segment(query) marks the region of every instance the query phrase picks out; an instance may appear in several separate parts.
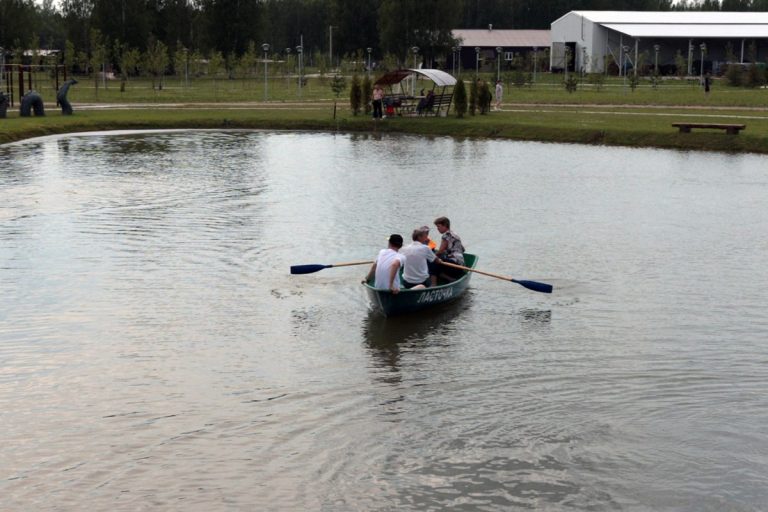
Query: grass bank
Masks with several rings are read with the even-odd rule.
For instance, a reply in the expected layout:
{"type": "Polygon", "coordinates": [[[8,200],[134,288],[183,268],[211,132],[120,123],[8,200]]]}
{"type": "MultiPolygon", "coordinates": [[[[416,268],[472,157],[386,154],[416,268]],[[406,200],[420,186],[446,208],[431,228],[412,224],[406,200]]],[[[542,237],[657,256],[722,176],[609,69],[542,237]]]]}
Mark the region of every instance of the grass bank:
{"type": "Polygon", "coordinates": [[[74,132],[130,129],[161,129],[182,128],[215,129],[229,128],[391,133],[406,133],[467,138],[487,138],[684,149],[689,150],[768,153],[768,113],[735,109],[721,110],[676,108],[670,109],[599,106],[580,107],[521,105],[507,106],[505,111],[476,116],[437,118],[396,118],[375,122],[365,115],[352,116],[346,108],[339,107],[336,119],[333,118],[333,104],[328,102],[289,104],[252,104],[226,107],[196,106],[187,107],[79,110],[72,116],[63,116],[55,110],[44,117],[19,118],[16,112],[9,112],[9,118],[0,120],[0,144],[33,137],[74,132]],[[748,128],[736,137],[719,131],[703,131],[680,135],[670,124],[678,120],[746,124],[748,128]]]}

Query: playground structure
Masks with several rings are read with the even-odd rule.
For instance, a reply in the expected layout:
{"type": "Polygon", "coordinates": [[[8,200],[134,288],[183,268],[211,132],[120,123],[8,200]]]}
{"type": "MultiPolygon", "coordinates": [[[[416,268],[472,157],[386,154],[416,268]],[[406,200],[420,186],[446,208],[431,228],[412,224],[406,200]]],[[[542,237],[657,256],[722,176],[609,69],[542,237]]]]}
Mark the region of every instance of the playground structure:
{"type": "Polygon", "coordinates": [[[54,95],[59,90],[61,82],[67,82],[67,74],[66,67],[62,65],[45,65],[11,64],[0,64],[0,91],[4,92],[10,107],[14,107],[17,102],[21,102],[25,90],[46,90],[47,86],[51,88],[54,95]],[[41,84],[45,81],[51,82],[48,84],[41,84]]]}

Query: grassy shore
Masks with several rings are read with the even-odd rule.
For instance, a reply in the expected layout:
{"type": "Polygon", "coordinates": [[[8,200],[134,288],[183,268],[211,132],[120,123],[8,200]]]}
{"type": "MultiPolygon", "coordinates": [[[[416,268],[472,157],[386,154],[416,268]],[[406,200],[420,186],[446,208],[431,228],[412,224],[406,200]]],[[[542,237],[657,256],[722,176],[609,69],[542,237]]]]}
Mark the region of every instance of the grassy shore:
{"type": "Polygon", "coordinates": [[[9,111],[9,118],[0,120],[0,144],[43,135],[74,132],[126,129],[203,128],[208,129],[233,128],[393,133],[528,140],[718,151],[768,153],[768,111],[763,106],[768,100],[768,91],[717,88],[707,97],[699,89],[684,82],[655,89],[645,85],[633,92],[614,82],[600,91],[585,88],[570,94],[552,84],[519,88],[506,88],[504,111],[474,116],[438,118],[396,118],[375,122],[365,115],[351,116],[345,97],[339,100],[335,118],[332,95],[318,79],[308,87],[298,102],[296,90],[274,86],[271,92],[283,99],[257,103],[256,84],[228,84],[236,89],[225,91],[221,85],[215,86],[220,93],[214,99],[198,86],[195,93],[183,94],[169,86],[147,95],[148,87],[135,92],[133,83],[122,96],[116,86],[111,88],[120,99],[101,91],[98,98],[88,95],[88,87],[74,86],[72,93],[80,87],[80,95],[70,94],[76,115],[64,116],[50,104],[46,117],[19,118],[17,110],[9,111]],[[736,137],[719,131],[701,131],[681,135],[671,125],[673,121],[744,123],[748,128],[736,137]],[[92,105],[107,100],[129,106],[121,109],[114,105],[92,105]],[[237,94],[237,90],[248,90],[250,94],[237,94]]]}

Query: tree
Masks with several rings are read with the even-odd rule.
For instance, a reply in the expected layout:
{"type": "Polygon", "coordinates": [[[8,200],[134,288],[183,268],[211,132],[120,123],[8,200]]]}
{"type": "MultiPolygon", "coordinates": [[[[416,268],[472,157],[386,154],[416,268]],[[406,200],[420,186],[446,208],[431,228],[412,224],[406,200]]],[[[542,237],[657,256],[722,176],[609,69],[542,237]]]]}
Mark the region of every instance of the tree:
{"type": "Polygon", "coordinates": [[[355,117],[360,111],[361,108],[362,98],[361,86],[359,77],[356,73],[352,78],[350,89],[350,106],[355,117]]]}
{"type": "Polygon", "coordinates": [[[69,40],[65,40],[64,61],[64,65],[66,70],[70,73],[74,73],[74,65],[76,56],[74,44],[69,40]]]}
{"type": "Polygon", "coordinates": [[[121,86],[120,91],[124,92],[129,77],[131,73],[134,73],[136,68],[139,64],[141,57],[139,50],[135,48],[129,48],[127,44],[123,44],[119,46],[118,59],[121,75],[121,86]]]}
{"type": "Polygon", "coordinates": [[[676,68],[676,74],[680,80],[681,79],[686,76],[687,72],[687,62],[679,49],[676,53],[674,60],[676,68]]]}
{"type": "Polygon", "coordinates": [[[458,80],[454,88],[454,110],[458,118],[462,118],[467,111],[467,98],[466,89],[463,80],[458,80]]]}
{"type": "Polygon", "coordinates": [[[150,37],[144,59],[145,68],[152,77],[152,88],[155,89],[156,81],[158,84],[158,89],[162,91],[163,83],[163,76],[167,69],[169,63],[168,48],[163,42],[158,40],[153,37],[150,37]]]}
{"type": "Polygon", "coordinates": [[[98,97],[98,92],[99,74],[98,70],[102,69],[104,81],[106,78],[106,58],[107,54],[105,41],[101,33],[98,29],[92,29],[90,36],[90,63],[93,74],[95,86],[95,93],[98,97]]]}
{"type": "Polygon", "coordinates": [[[362,90],[362,101],[365,115],[370,115],[372,108],[372,84],[369,76],[365,75],[364,79],[363,79],[361,88],[362,90]]]}
{"type": "Polygon", "coordinates": [[[469,111],[470,115],[475,116],[478,104],[478,92],[477,81],[473,79],[470,84],[469,107],[469,111]]]}
{"type": "Polygon", "coordinates": [[[215,51],[210,54],[208,61],[208,65],[207,74],[214,79],[214,94],[218,93],[217,92],[217,83],[216,79],[221,72],[224,64],[224,58],[221,52],[215,51]]]}
{"type": "Polygon", "coordinates": [[[184,86],[187,86],[188,71],[189,51],[179,40],[177,43],[173,57],[173,66],[175,75],[181,80],[183,79],[184,86]]]}
{"type": "Polygon", "coordinates": [[[439,3],[426,1],[380,0],[378,23],[380,43],[385,52],[392,52],[401,57],[412,56],[410,49],[414,46],[419,47],[421,56],[429,63],[439,55],[448,53],[455,42],[451,31],[460,25],[462,0],[444,0],[439,3]]]}
{"type": "Polygon", "coordinates": [[[478,89],[478,97],[480,109],[480,113],[484,115],[490,110],[490,106],[492,101],[492,95],[489,87],[487,81],[482,81],[478,89]]]}
{"type": "Polygon", "coordinates": [[[757,61],[757,46],[755,41],[752,41],[748,48],[748,57],[750,61],[750,65],[747,71],[746,82],[746,86],[754,88],[763,84],[763,72],[760,68],[757,61]]]}
{"type": "Polygon", "coordinates": [[[346,82],[343,76],[336,74],[333,78],[331,82],[331,88],[338,99],[341,93],[346,87],[346,82]]]}
{"type": "Polygon", "coordinates": [[[90,19],[93,8],[93,0],[64,0],[61,5],[64,27],[64,31],[67,38],[73,42],[76,48],[87,48],[89,44],[89,35],[88,28],[90,25],[90,19]]]}

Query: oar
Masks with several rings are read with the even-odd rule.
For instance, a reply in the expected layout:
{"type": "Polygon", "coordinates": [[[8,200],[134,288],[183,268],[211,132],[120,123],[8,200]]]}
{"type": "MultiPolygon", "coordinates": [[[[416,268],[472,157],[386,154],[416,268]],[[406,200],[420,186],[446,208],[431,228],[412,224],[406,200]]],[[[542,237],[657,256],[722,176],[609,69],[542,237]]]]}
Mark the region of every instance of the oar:
{"type": "Polygon", "coordinates": [[[477,270],[467,267],[443,261],[441,261],[441,264],[447,266],[471,272],[474,272],[495,278],[513,282],[522,285],[522,286],[531,290],[543,293],[552,293],[553,289],[553,285],[527,280],[518,280],[504,276],[477,270]]]}
{"type": "Polygon", "coordinates": [[[300,265],[290,266],[290,274],[305,274],[314,273],[324,269],[338,267],[359,265],[372,264],[374,261],[363,261],[359,262],[355,262],[332,264],[326,265],[318,264],[300,265]]]}

